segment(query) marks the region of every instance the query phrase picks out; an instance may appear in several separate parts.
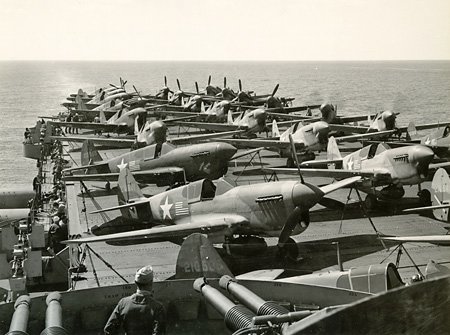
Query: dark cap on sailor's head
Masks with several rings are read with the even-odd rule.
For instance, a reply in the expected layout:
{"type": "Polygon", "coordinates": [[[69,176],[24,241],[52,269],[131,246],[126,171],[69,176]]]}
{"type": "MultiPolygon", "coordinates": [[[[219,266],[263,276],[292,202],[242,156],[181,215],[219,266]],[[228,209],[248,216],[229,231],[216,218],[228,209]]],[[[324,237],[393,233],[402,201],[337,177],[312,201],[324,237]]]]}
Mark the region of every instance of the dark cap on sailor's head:
{"type": "Polygon", "coordinates": [[[152,266],[145,266],[137,271],[135,277],[135,282],[141,284],[151,284],[153,281],[153,271],[152,266]]]}

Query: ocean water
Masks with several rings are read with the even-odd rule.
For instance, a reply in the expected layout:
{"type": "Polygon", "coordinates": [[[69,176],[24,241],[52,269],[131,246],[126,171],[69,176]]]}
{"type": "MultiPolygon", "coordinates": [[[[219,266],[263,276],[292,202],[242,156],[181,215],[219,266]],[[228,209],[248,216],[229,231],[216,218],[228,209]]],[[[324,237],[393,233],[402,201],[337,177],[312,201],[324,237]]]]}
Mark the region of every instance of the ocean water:
{"type": "Polygon", "coordinates": [[[34,126],[38,116],[48,116],[56,114],[64,109],[61,105],[65,97],[81,88],[89,93],[109,83],[119,85],[119,76],[128,81],[126,88],[133,91],[132,84],[142,93],[155,93],[164,85],[163,78],[167,75],[169,88],[176,89],[176,78],[180,79],[182,90],[195,91],[195,80],[201,88],[207,84],[208,76],[212,74],[212,85],[223,86],[223,77],[227,76],[227,86],[238,90],[238,79],[242,80],[244,89],[253,90],[258,94],[271,93],[276,84],[280,84],[277,95],[295,97],[294,105],[315,104],[327,101],[337,105],[339,114],[347,115],[389,110],[399,112],[398,125],[406,125],[411,121],[422,123],[442,121],[450,121],[450,61],[321,62],[124,62],[37,62],[0,62],[0,186],[31,182],[36,172],[35,161],[22,158],[22,143],[24,128],[34,126]]]}

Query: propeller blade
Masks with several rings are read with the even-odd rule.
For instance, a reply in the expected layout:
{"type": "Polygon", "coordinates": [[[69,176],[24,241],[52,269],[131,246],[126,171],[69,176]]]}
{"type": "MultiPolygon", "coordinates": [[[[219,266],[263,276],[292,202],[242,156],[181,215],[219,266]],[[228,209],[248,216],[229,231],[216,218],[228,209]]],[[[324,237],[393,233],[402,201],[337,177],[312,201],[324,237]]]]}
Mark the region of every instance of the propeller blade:
{"type": "Polygon", "coordinates": [[[176,79],[178,88],[181,92],[181,86],[178,78],[176,79]]]}
{"type": "Polygon", "coordinates": [[[274,89],[271,96],[273,97],[276,93],[279,87],[279,84],[277,84],[274,89]]]}
{"type": "Polygon", "coordinates": [[[226,88],[227,80],[225,76],[224,79],[224,88],[226,88]]]}
{"type": "Polygon", "coordinates": [[[210,85],[211,81],[211,75],[209,75],[208,82],[208,87],[210,85]]]}
{"type": "Polygon", "coordinates": [[[135,91],[138,95],[140,100],[143,100],[142,96],[140,94],[136,88],[134,84],[133,87],[135,91]]]}
{"type": "Polygon", "coordinates": [[[300,170],[297,153],[296,152],[295,144],[293,139],[292,134],[289,134],[289,139],[291,147],[291,152],[294,163],[295,162],[298,172],[300,179],[302,184],[304,184],[304,180],[300,170]]]}
{"type": "Polygon", "coordinates": [[[238,82],[239,84],[239,91],[242,91],[242,83],[240,78],[238,82]]]}
{"type": "Polygon", "coordinates": [[[323,206],[330,209],[342,211],[345,209],[345,204],[342,202],[331,198],[325,197],[323,197],[318,203],[323,206]]]}
{"type": "Polygon", "coordinates": [[[117,89],[118,89],[118,87],[110,83],[109,85],[117,89]]]}
{"type": "Polygon", "coordinates": [[[197,82],[195,82],[195,85],[197,94],[199,94],[199,87],[197,82]]]}
{"type": "Polygon", "coordinates": [[[166,88],[167,86],[167,78],[168,77],[164,76],[164,84],[166,88]]]}

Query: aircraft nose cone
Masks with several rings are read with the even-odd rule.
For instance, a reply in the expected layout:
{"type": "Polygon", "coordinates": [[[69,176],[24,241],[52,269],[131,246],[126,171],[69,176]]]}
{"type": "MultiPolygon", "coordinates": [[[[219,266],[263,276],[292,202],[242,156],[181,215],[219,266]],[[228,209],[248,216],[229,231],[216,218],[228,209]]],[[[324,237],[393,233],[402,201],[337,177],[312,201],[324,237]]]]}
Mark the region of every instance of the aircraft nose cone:
{"type": "Polygon", "coordinates": [[[417,163],[430,163],[432,159],[434,156],[434,152],[429,148],[425,146],[418,145],[411,148],[410,153],[410,161],[417,163]]]}
{"type": "Polygon", "coordinates": [[[411,149],[410,152],[409,158],[412,163],[416,166],[418,174],[423,178],[424,178],[428,175],[428,171],[429,165],[431,162],[434,156],[434,152],[429,148],[424,146],[420,146],[418,145],[411,149]]]}
{"type": "Polygon", "coordinates": [[[155,121],[153,125],[153,129],[155,138],[157,142],[162,142],[166,140],[167,127],[163,122],[159,121],[155,121]]]}
{"type": "Polygon", "coordinates": [[[228,160],[236,154],[237,150],[237,148],[230,144],[226,143],[218,143],[216,149],[217,156],[226,160],[228,160]]]}
{"type": "Polygon", "coordinates": [[[293,202],[295,206],[299,206],[303,208],[311,208],[321,200],[324,194],[319,188],[313,185],[309,184],[303,184],[299,182],[293,187],[292,196],[293,202]]]}
{"type": "Polygon", "coordinates": [[[254,116],[258,123],[259,124],[264,124],[266,120],[267,114],[265,110],[259,109],[254,111],[254,116]]]}
{"type": "Polygon", "coordinates": [[[384,111],[382,114],[382,119],[384,120],[386,127],[387,130],[390,130],[395,128],[396,114],[391,111],[384,111]]]}

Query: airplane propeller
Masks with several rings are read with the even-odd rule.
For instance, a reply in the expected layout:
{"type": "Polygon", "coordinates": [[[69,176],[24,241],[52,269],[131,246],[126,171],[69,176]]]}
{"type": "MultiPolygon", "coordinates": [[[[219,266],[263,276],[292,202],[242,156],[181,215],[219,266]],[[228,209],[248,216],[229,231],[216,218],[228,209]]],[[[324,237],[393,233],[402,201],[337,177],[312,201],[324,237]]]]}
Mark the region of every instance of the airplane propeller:
{"type": "Polygon", "coordinates": [[[271,95],[271,97],[274,97],[279,87],[279,84],[277,84],[274,89],[271,95]]]}
{"type": "Polygon", "coordinates": [[[208,82],[208,84],[206,85],[210,86],[211,82],[211,75],[209,75],[208,82]]]}

